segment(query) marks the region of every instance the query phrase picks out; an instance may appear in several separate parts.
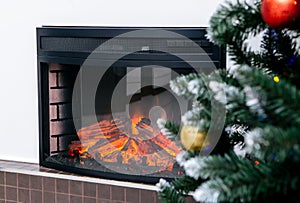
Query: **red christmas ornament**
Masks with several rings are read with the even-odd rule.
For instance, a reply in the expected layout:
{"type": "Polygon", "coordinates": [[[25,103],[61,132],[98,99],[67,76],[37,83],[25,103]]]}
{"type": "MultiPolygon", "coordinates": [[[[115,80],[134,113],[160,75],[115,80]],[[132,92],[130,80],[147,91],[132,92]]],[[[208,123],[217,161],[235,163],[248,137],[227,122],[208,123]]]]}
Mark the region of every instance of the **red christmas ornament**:
{"type": "Polygon", "coordinates": [[[263,0],[262,2],[261,9],[261,13],[264,21],[271,27],[277,29],[289,28],[293,28],[297,26],[297,24],[299,28],[300,24],[300,0],[263,0]]]}

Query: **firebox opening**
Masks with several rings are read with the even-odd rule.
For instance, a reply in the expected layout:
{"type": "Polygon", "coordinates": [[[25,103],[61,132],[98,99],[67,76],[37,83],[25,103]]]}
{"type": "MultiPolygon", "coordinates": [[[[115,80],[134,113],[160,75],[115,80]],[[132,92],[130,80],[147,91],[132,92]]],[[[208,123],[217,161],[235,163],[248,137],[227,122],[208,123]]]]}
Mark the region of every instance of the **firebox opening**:
{"type": "Polygon", "coordinates": [[[171,94],[168,85],[169,81],[176,76],[170,69],[155,67],[144,69],[140,67],[111,67],[99,83],[95,100],[95,107],[98,123],[85,123],[81,121],[83,117],[88,117],[92,114],[84,106],[85,92],[74,92],[74,85],[76,78],[80,76],[80,66],[56,64],[49,63],[49,98],[50,126],[50,155],[46,160],[63,165],[103,172],[109,172],[125,174],[173,178],[182,173],[175,160],[176,155],[182,151],[180,144],[170,140],[162,134],[155,121],[159,118],[180,121],[180,107],[175,97],[171,94]],[[72,102],[82,103],[81,113],[82,118],[74,118],[72,114],[72,102]],[[81,123],[81,129],[75,129],[74,122],[81,123]],[[75,98],[72,94],[76,94],[75,98]]]}

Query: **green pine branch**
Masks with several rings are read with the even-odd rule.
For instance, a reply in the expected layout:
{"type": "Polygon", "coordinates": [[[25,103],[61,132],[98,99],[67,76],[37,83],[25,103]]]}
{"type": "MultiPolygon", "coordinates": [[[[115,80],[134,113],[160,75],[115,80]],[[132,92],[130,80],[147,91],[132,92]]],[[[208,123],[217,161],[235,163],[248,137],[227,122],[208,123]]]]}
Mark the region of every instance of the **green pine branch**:
{"type": "Polygon", "coordinates": [[[184,199],[183,195],[177,192],[174,188],[170,187],[165,188],[164,190],[159,192],[159,197],[162,203],[183,203],[185,202],[184,199]]]}
{"type": "Polygon", "coordinates": [[[295,86],[288,82],[283,79],[277,83],[273,82],[273,78],[265,74],[262,70],[256,69],[247,68],[242,74],[243,79],[239,80],[243,86],[247,86],[251,84],[252,87],[256,87],[260,94],[265,97],[266,102],[264,106],[268,116],[268,119],[264,123],[258,120],[249,120],[244,122],[252,123],[258,126],[269,124],[277,125],[282,126],[286,128],[291,126],[300,124],[300,103],[298,102],[300,98],[300,92],[295,86]]]}
{"type": "Polygon", "coordinates": [[[168,135],[168,138],[172,140],[177,141],[180,139],[179,136],[180,129],[180,125],[174,122],[170,121],[166,121],[165,127],[170,133],[170,135],[168,135]]]}
{"type": "Polygon", "coordinates": [[[218,155],[213,155],[201,158],[201,162],[202,168],[201,166],[201,171],[199,171],[200,177],[203,179],[221,177],[219,178],[223,178],[227,176],[233,175],[238,172],[240,165],[241,167],[243,163],[244,165],[244,161],[239,158],[234,154],[229,154],[225,154],[224,156],[218,155]]]}
{"type": "Polygon", "coordinates": [[[248,4],[246,1],[234,3],[226,0],[226,3],[222,5],[210,19],[210,26],[208,29],[208,34],[211,35],[210,37],[216,44],[226,46],[228,47],[228,52],[232,60],[236,62],[236,64],[245,64],[252,65],[256,61],[252,59],[260,59],[260,56],[249,49],[244,42],[248,38],[256,35],[262,31],[267,27],[263,22],[260,12],[260,2],[257,2],[252,5],[248,4]]]}
{"type": "Polygon", "coordinates": [[[219,189],[222,188],[222,194],[219,200],[222,201],[224,200],[232,202],[242,200],[248,202],[266,201],[273,202],[272,198],[277,194],[284,196],[288,199],[287,195],[287,191],[294,190],[294,192],[299,185],[299,181],[298,177],[293,176],[296,174],[291,175],[288,171],[293,169],[291,168],[284,168],[280,165],[276,164],[265,164],[261,163],[256,166],[250,166],[240,170],[239,172],[232,176],[228,176],[222,180],[222,184],[218,186],[219,189]]]}
{"type": "Polygon", "coordinates": [[[272,126],[268,126],[261,130],[262,140],[263,143],[259,143],[260,150],[253,150],[253,154],[257,157],[259,157],[264,160],[270,162],[283,162],[287,161],[287,159],[299,164],[300,158],[300,138],[299,133],[300,129],[297,127],[293,127],[286,129],[284,129],[272,126]]]}
{"type": "Polygon", "coordinates": [[[261,44],[262,52],[261,56],[262,60],[260,60],[260,66],[271,69],[274,73],[282,77],[287,79],[298,86],[300,85],[298,78],[300,77],[300,70],[296,67],[300,65],[299,56],[299,51],[294,40],[293,33],[288,32],[284,30],[280,31],[280,30],[270,29],[266,30],[261,44]]]}
{"type": "Polygon", "coordinates": [[[231,1],[227,1],[219,7],[210,20],[210,26],[208,29],[208,33],[212,34],[212,40],[219,45],[223,45],[234,44],[234,41],[238,39],[245,40],[251,35],[253,36],[261,32],[266,27],[262,19],[260,12],[260,2],[257,2],[253,5],[248,4],[246,1],[237,1],[235,4],[231,1]]]}
{"type": "Polygon", "coordinates": [[[185,175],[182,176],[176,179],[172,182],[173,187],[178,191],[185,196],[191,191],[194,191],[199,185],[202,181],[203,180],[195,180],[195,179],[185,175]]]}
{"type": "Polygon", "coordinates": [[[159,192],[159,196],[162,202],[165,203],[184,203],[184,198],[188,196],[190,191],[194,191],[199,185],[201,180],[196,180],[190,177],[184,175],[176,179],[171,183],[170,187],[167,187],[163,190],[159,192]]]}
{"type": "Polygon", "coordinates": [[[209,156],[205,166],[201,167],[200,171],[201,177],[209,177],[209,179],[200,185],[195,192],[196,194],[198,190],[202,190],[203,197],[199,197],[201,201],[211,202],[215,200],[212,194],[209,194],[209,191],[215,191],[218,195],[218,201],[223,201],[238,202],[242,201],[249,202],[255,202],[270,199],[275,193],[282,194],[287,194],[287,191],[293,190],[294,192],[299,186],[299,177],[295,177],[295,175],[288,172],[293,168],[285,167],[276,163],[265,163],[260,160],[256,160],[240,159],[232,153],[225,156],[209,156]],[[222,163],[224,166],[222,169],[222,163]]]}

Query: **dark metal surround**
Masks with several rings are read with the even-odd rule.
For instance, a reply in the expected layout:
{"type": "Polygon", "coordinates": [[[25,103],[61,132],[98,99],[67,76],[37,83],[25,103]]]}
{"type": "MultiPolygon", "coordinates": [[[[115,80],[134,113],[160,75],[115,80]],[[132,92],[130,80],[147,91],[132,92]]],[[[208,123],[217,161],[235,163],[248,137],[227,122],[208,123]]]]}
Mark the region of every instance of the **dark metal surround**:
{"type": "MultiPolygon", "coordinates": [[[[49,146],[49,102],[48,63],[54,63],[76,65],[82,65],[85,60],[93,50],[107,40],[127,32],[142,29],[155,29],[144,27],[64,27],[45,26],[37,28],[37,48],[38,70],[39,112],[39,157],[40,165],[64,171],[97,177],[146,183],[155,183],[160,178],[152,177],[127,175],[115,173],[107,173],[71,167],[48,162],[45,160],[50,151],[49,146]]],[[[226,53],[225,48],[214,45],[205,38],[206,33],[205,28],[174,27],[170,28],[162,27],[164,28],[156,28],[175,32],[192,40],[202,47],[205,51],[209,52],[209,55],[217,68],[224,68],[226,63],[226,53]]],[[[188,64],[175,57],[164,53],[152,52],[142,52],[122,58],[116,65],[125,66],[135,66],[136,63],[140,66],[144,65],[155,64],[172,68],[184,67],[188,64]]],[[[110,61],[109,54],[107,60],[110,61]]]]}

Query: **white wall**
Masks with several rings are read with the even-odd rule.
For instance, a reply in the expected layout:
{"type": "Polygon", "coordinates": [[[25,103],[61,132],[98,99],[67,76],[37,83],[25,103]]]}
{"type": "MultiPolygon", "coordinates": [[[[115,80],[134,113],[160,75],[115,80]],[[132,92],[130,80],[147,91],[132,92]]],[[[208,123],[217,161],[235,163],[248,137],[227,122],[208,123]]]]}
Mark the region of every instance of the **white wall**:
{"type": "Polygon", "coordinates": [[[106,26],[110,25],[125,26],[207,26],[209,18],[218,6],[223,0],[165,0],[95,0],[11,0],[0,2],[0,93],[1,97],[0,102],[0,159],[21,161],[38,163],[38,120],[37,101],[36,44],[35,27],[43,25],[101,25],[106,26]]]}

